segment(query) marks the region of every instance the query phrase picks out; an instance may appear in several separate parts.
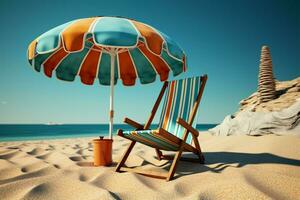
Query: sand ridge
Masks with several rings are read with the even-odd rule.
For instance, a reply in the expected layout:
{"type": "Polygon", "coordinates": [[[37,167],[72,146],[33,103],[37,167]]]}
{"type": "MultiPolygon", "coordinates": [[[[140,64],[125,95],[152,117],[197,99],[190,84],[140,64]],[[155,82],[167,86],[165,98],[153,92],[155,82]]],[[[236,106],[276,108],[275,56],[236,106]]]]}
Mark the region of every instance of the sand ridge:
{"type": "MultiPolygon", "coordinates": [[[[300,197],[300,137],[294,136],[281,136],[269,135],[257,137],[249,136],[212,136],[207,133],[200,133],[199,140],[206,159],[206,165],[201,165],[197,163],[179,162],[174,181],[168,182],[159,179],[155,179],[132,173],[114,173],[115,164],[121,157],[129,142],[116,136],[114,142],[113,166],[107,167],[92,167],[93,155],[92,138],[12,142],[0,142],[0,199],[141,199],[296,199],[300,197]]],[[[138,143],[126,163],[127,167],[137,167],[157,172],[166,172],[172,164],[168,161],[157,161],[154,150],[138,143]]],[[[184,156],[194,156],[189,153],[184,156]]],[[[164,152],[171,155],[173,152],[164,152]]]]}

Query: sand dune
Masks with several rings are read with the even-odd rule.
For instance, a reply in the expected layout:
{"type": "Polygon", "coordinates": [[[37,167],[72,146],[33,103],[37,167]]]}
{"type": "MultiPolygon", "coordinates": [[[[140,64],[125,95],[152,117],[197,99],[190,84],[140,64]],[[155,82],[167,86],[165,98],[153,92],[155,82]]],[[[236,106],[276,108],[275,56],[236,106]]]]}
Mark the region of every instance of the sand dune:
{"type": "MultiPolygon", "coordinates": [[[[212,136],[206,133],[201,133],[199,140],[206,157],[206,165],[201,165],[196,163],[180,162],[174,180],[170,182],[158,179],[154,179],[131,173],[115,173],[114,168],[129,142],[116,136],[114,143],[114,151],[113,158],[115,162],[112,167],[92,167],[93,156],[91,138],[54,140],[44,141],[10,142],[0,142],[0,199],[141,199],[300,199],[300,137],[294,136],[281,136],[269,135],[257,137],[245,136],[212,136]]],[[[170,161],[157,161],[154,150],[148,147],[138,144],[134,149],[126,164],[129,167],[137,167],[157,172],[166,172],[170,165],[170,161]]],[[[194,156],[189,153],[184,156],[194,156]]]]}

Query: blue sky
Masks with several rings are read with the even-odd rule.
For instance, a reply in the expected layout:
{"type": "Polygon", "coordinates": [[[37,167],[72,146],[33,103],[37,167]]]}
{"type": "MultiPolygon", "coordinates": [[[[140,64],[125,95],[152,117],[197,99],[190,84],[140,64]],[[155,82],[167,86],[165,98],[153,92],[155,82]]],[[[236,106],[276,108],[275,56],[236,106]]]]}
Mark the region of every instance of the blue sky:
{"type": "MultiPolygon", "coordinates": [[[[23,1],[1,0],[0,5],[1,42],[0,67],[0,123],[45,123],[50,121],[64,123],[108,123],[109,95],[109,87],[97,85],[89,86],[82,85],[79,80],[72,83],[63,82],[54,78],[50,79],[32,70],[28,64],[26,56],[28,44],[39,35],[56,26],[74,19],[102,15],[115,15],[128,17],[147,23],[168,34],[185,50],[188,58],[188,72],[178,78],[198,75],[206,73],[209,78],[200,108],[198,123],[219,123],[227,115],[233,113],[237,110],[239,101],[248,96],[256,90],[260,52],[261,45],[268,45],[271,50],[275,77],[279,80],[286,80],[295,78],[300,75],[300,1],[285,0],[279,1],[254,0],[202,1],[198,0],[182,1],[98,1],[23,1]]],[[[137,84],[133,87],[125,87],[119,84],[115,87],[115,122],[121,122],[124,116],[128,116],[140,122],[146,121],[162,84],[158,81],[152,84],[144,85],[137,84]]]]}

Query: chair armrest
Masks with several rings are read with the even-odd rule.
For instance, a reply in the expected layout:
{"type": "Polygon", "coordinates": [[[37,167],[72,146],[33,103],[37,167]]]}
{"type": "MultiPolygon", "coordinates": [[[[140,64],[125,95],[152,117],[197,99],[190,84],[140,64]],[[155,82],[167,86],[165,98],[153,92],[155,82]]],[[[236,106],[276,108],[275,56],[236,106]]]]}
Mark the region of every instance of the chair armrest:
{"type": "Polygon", "coordinates": [[[128,118],[126,118],[125,117],[124,122],[130,125],[135,128],[140,129],[144,129],[144,126],[143,125],[128,118]]]}
{"type": "Polygon", "coordinates": [[[191,132],[193,136],[198,137],[199,133],[198,130],[197,130],[191,126],[184,120],[182,118],[178,118],[177,121],[178,124],[182,126],[190,132],[191,132]]]}

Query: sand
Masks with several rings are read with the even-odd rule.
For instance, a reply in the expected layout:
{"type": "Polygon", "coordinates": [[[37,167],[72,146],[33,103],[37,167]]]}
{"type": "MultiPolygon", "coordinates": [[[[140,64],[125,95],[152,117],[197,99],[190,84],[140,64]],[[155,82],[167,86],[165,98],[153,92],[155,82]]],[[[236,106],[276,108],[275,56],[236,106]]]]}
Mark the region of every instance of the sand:
{"type": "MultiPolygon", "coordinates": [[[[199,140],[206,158],[206,165],[201,165],[197,163],[180,162],[174,180],[169,182],[159,179],[155,179],[131,173],[114,173],[115,163],[110,167],[95,167],[89,166],[93,160],[92,138],[12,142],[0,142],[0,199],[41,199],[45,200],[52,199],[174,199],[300,199],[300,136],[283,136],[267,135],[258,137],[248,136],[212,136],[207,133],[200,133],[199,140]]],[[[129,168],[135,166],[153,171],[164,172],[170,167],[170,161],[156,161],[154,150],[138,143],[135,147],[126,164],[129,168]]],[[[113,158],[115,162],[119,160],[129,142],[119,137],[115,137],[113,158]]]]}

